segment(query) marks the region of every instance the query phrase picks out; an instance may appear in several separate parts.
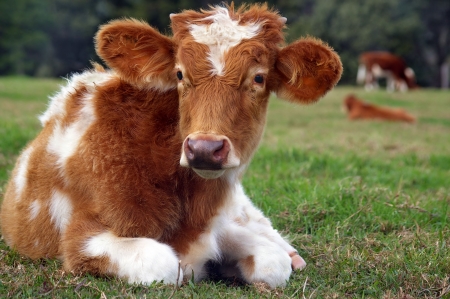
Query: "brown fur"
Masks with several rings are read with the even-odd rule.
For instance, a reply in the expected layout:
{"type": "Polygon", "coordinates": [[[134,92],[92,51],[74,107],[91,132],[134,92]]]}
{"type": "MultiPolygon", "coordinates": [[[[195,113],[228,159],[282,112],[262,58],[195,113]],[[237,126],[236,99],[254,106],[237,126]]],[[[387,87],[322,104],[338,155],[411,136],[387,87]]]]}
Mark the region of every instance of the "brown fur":
{"type": "Polygon", "coordinates": [[[398,121],[402,121],[410,123],[414,123],[416,121],[415,117],[409,114],[405,111],[401,109],[395,109],[387,107],[383,107],[372,104],[367,103],[357,98],[353,95],[348,95],[344,101],[344,105],[348,114],[348,118],[352,120],[359,119],[372,119],[379,120],[398,121]]]}
{"type": "MultiPolygon", "coordinates": [[[[333,87],[340,78],[342,66],[337,54],[323,42],[309,37],[282,48],[284,22],[277,13],[262,5],[251,5],[248,9],[229,7],[230,14],[242,24],[249,22],[264,20],[264,28],[257,36],[230,49],[225,56],[226,75],[210,77],[206,46],[195,42],[188,29],[186,22],[199,23],[213,11],[185,11],[172,17],[173,38],[164,36],[145,23],[134,20],[116,20],[100,27],[95,39],[97,53],[115,73],[108,81],[94,88],[83,85],[77,86],[66,99],[64,112],[50,118],[42,131],[30,145],[34,150],[31,154],[26,174],[26,185],[20,197],[16,193],[17,187],[14,180],[9,181],[1,211],[2,234],[9,245],[31,258],[50,257],[61,257],[67,270],[100,274],[114,274],[116,266],[104,256],[94,258],[84,255],[83,247],[89,238],[108,231],[119,237],[147,237],[169,245],[179,254],[188,254],[191,245],[206,228],[222,206],[230,192],[230,181],[222,177],[207,180],[199,176],[189,168],[180,167],[179,162],[183,141],[192,131],[228,136],[244,166],[248,164],[259,143],[264,128],[268,100],[271,90],[292,102],[307,103],[315,101],[333,87]],[[58,157],[48,151],[47,147],[56,127],[67,128],[79,122],[87,97],[94,108],[95,120],[86,128],[75,149],[62,166],[58,164],[58,157]],[[68,199],[73,209],[66,229],[63,233],[58,230],[50,218],[49,210],[50,200],[54,191],[68,199]],[[262,65],[268,68],[263,84],[253,82],[255,68],[262,65]],[[35,199],[42,205],[36,219],[28,220],[30,206],[35,199]],[[185,68],[183,81],[179,84],[174,66],[180,62],[185,68]]],[[[254,268],[252,256],[243,262],[250,272],[254,268]]],[[[103,68],[95,63],[96,72],[107,74],[103,68]]],[[[13,178],[17,175],[19,166],[15,167],[13,178]]],[[[241,178],[242,170],[236,177],[241,178]]]]}
{"type": "Polygon", "coordinates": [[[244,271],[244,275],[251,275],[253,272],[254,274],[255,266],[254,256],[248,256],[248,257],[241,260],[240,264],[242,271],[243,273],[244,271]]]}

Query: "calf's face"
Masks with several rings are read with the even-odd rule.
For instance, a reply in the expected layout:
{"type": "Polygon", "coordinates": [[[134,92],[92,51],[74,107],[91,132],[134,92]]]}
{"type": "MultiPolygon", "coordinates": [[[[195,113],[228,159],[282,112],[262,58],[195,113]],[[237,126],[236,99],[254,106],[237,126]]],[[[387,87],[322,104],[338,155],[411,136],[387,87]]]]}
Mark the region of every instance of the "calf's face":
{"type": "Polygon", "coordinates": [[[264,128],[267,105],[270,92],[270,69],[273,69],[275,55],[262,44],[249,41],[243,41],[237,46],[230,48],[224,53],[211,53],[211,49],[205,49],[195,41],[184,43],[178,48],[176,69],[180,99],[180,129],[182,137],[184,138],[180,162],[182,166],[191,167],[201,176],[207,178],[214,178],[223,174],[225,170],[235,168],[246,164],[257,145],[260,139],[264,128]],[[220,60],[224,65],[213,66],[212,59],[220,60]],[[211,55],[223,55],[211,59],[211,55]],[[199,51],[191,51],[197,47],[199,51]]]}
{"type": "Polygon", "coordinates": [[[260,140],[264,128],[268,101],[271,91],[275,92],[281,97],[291,101],[306,103],[315,101],[334,86],[339,79],[342,71],[340,60],[334,51],[320,41],[312,38],[300,40],[284,48],[280,48],[283,38],[282,32],[286,19],[264,7],[258,7],[257,13],[251,8],[246,11],[240,9],[236,12],[231,8],[216,7],[210,11],[197,12],[189,11],[171,15],[173,37],[169,38],[160,34],[146,24],[132,20],[114,21],[102,27],[96,37],[97,52],[120,77],[139,88],[158,89],[162,92],[177,88],[179,97],[179,129],[183,140],[180,155],[180,166],[190,167],[203,178],[218,178],[228,171],[247,165],[260,140]]]}

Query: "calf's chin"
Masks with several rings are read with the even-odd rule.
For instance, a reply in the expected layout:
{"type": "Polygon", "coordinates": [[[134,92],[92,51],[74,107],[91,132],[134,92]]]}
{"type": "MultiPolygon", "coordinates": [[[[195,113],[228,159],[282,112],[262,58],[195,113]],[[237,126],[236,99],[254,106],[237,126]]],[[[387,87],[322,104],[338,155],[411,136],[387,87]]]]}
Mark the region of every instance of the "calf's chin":
{"type": "Polygon", "coordinates": [[[205,179],[216,179],[220,177],[225,173],[225,169],[216,170],[212,170],[198,169],[193,168],[193,170],[196,174],[205,179]]]}

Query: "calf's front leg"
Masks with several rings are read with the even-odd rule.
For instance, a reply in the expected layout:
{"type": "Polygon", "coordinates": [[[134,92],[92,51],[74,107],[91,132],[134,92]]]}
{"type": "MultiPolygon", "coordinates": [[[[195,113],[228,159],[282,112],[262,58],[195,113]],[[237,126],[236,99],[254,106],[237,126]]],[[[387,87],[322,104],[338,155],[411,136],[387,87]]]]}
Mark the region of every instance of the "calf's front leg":
{"type": "Polygon", "coordinates": [[[245,194],[241,185],[239,183],[236,187],[233,193],[233,203],[225,213],[221,225],[220,241],[223,255],[227,260],[236,261],[242,277],[249,283],[260,282],[266,283],[271,287],[284,286],[289,278],[292,270],[303,269],[306,265],[305,261],[299,256],[297,252],[272,226],[269,220],[265,217],[261,211],[256,208],[245,194]]]}
{"type": "Polygon", "coordinates": [[[241,184],[235,186],[234,195],[234,201],[237,208],[230,210],[228,217],[238,223],[244,226],[252,232],[266,238],[279,245],[282,249],[288,253],[291,259],[292,270],[301,270],[306,267],[306,263],[294,247],[287,242],[273,227],[269,219],[265,217],[263,213],[258,209],[254,205],[245,193],[241,184]]]}
{"type": "Polygon", "coordinates": [[[256,208],[249,202],[249,204],[245,205],[243,210],[243,214],[247,216],[247,222],[245,226],[254,234],[256,234],[266,238],[270,241],[275,243],[281,247],[285,252],[287,252],[291,259],[291,265],[293,270],[301,270],[306,267],[306,263],[302,257],[298,254],[297,250],[284,239],[273,227],[270,221],[263,215],[261,211],[256,208]]]}
{"type": "Polygon", "coordinates": [[[98,222],[92,217],[81,218],[79,217],[69,225],[62,240],[62,249],[64,264],[65,268],[71,271],[78,272],[88,272],[92,274],[114,276],[124,279],[130,283],[137,283],[150,284],[155,281],[162,281],[167,284],[181,284],[183,277],[183,273],[179,266],[179,260],[173,249],[169,246],[150,238],[135,238],[119,237],[98,222]]]}
{"type": "Polygon", "coordinates": [[[272,288],[280,286],[285,286],[292,272],[291,259],[289,255],[281,246],[265,237],[255,233],[247,227],[234,223],[229,223],[224,230],[221,240],[222,246],[222,251],[224,256],[227,260],[236,261],[236,265],[239,270],[241,276],[246,282],[251,283],[263,282],[267,284],[272,288]]]}

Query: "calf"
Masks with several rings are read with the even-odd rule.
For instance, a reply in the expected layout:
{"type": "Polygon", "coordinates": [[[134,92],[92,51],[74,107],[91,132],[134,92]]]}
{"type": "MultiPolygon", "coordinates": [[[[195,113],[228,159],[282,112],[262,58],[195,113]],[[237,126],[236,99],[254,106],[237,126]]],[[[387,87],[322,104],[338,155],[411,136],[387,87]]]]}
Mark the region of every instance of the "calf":
{"type": "Polygon", "coordinates": [[[359,119],[373,119],[395,121],[403,121],[413,123],[416,121],[415,117],[409,114],[405,111],[401,109],[396,109],[385,107],[383,107],[363,102],[363,101],[350,94],[345,98],[344,103],[344,107],[348,114],[348,118],[352,120],[359,119]]]}
{"type": "Polygon", "coordinates": [[[145,23],[131,19],[116,20],[100,27],[95,40],[96,52],[111,69],[106,71],[98,68],[73,75],[65,86],[52,99],[47,111],[40,118],[44,129],[21,153],[8,185],[1,211],[2,234],[7,244],[32,259],[59,257],[68,271],[121,277],[129,282],[149,284],[156,280],[175,285],[195,273],[195,280],[205,278],[207,261],[226,264],[233,263],[241,278],[248,283],[265,282],[271,287],[284,286],[293,269],[302,269],[306,264],[294,248],[272,227],[271,223],[244,193],[241,178],[260,141],[265,124],[268,101],[271,91],[292,102],[309,103],[316,101],[336,84],[342,72],[341,61],[334,51],[320,40],[307,37],[281,48],[286,19],[264,5],[253,5],[236,9],[232,6],[217,6],[200,12],[189,10],[170,15],[173,37],[166,37],[145,23]]]}
{"type": "Polygon", "coordinates": [[[378,89],[378,78],[386,78],[386,87],[388,91],[393,91],[397,90],[402,91],[406,91],[417,87],[413,70],[407,66],[403,59],[397,56],[387,52],[363,52],[359,58],[359,66],[357,76],[357,84],[364,84],[366,90],[378,89]]]}

